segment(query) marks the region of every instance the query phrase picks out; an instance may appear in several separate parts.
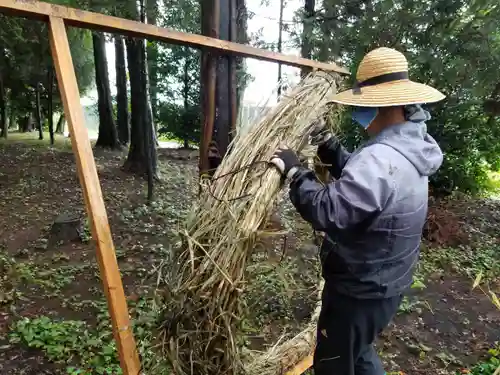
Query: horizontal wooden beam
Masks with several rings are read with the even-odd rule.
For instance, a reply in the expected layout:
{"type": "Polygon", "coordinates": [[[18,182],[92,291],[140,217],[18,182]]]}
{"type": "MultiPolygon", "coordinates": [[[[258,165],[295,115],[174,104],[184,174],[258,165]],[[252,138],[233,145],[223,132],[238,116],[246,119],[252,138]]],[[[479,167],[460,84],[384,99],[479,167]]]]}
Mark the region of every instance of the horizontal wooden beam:
{"type": "Polygon", "coordinates": [[[175,44],[188,46],[196,48],[209,48],[223,53],[283,64],[298,67],[306,67],[326,71],[330,71],[345,74],[350,74],[347,70],[332,63],[324,63],[289,55],[274,52],[237,43],[225,41],[196,34],[186,33],[129,20],[52,4],[31,0],[0,0],[0,12],[8,13],[14,15],[48,21],[49,17],[59,17],[64,19],[67,25],[113,33],[117,33],[175,44]]]}

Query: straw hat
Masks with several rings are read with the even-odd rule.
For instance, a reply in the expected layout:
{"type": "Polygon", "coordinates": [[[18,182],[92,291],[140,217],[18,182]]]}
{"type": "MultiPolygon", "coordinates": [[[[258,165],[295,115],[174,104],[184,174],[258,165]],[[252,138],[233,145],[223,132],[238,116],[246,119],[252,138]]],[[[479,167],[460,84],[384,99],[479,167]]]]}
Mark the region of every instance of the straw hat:
{"type": "Polygon", "coordinates": [[[353,89],[338,93],[330,100],[333,102],[346,105],[369,107],[378,107],[399,106],[413,104],[421,104],[437,102],[445,98],[445,96],[437,90],[429,86],[411,81],[408,76],[408,62],[403,54],[393,49],[392,48],[378,48],[370,52],[364,57],[359,66],[356,77],[356,82],[353,89]]]}

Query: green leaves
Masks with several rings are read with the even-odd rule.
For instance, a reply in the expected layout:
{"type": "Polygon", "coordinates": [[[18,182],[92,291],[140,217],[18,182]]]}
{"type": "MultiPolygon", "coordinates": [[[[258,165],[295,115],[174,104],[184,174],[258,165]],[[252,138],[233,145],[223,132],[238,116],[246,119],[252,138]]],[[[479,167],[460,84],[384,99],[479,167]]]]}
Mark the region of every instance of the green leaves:
{"type": "Polygon", "coordinates": [[[489,357],[485,360],[480,362],[470,369],[463,371],[457,373],[457,375],[461,374],[474,375],[496,375],[499,368],[500,368],[500,346],[497,345],[496,347],[489,350],[488,353],[489,357]]]}
{"type": "MultiPolygon", "coordinates": [[[[494,0],[478,0],[470,3],[464,0],[405,0],[351,1],[323,0],[323,7],[317,11],[315,29],[311,36],[315,56],[324,59],[337,59],[355,73],[359,60],[371,49],[382,46],[397,48],[406,54],[410,64],[410,75],[413,80],[432,85],[447,95],[446,101],[430,107],[433,118],[428,124],[429,132],[434,136],[445,152],[444,166],[431,180],[436,192],[447,194],[457,190],[477,194],[488,188],[488,170],[500,164],[500,116],[484,113],[483,105],[486,100],[498,97],[500,93],[500,6],[494,0]],[[324,51],[329,51],[330,56],[324,56],[324,51]]],[[[353,148],[363,139],[357,130],[353,130],[347,114],[344,120],[347,142],[353,148]]]]}

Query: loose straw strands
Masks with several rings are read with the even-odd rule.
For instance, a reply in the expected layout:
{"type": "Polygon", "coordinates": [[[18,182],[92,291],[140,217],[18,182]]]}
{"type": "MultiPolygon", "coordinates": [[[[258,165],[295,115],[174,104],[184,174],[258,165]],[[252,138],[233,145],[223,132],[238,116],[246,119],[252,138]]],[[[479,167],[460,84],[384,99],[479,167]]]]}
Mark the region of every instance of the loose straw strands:
{"type": "Polygon", "coordinates": [[[317,324],[321,308],[321,296],[325,281],[321,281],[318,286],[318,302],[312,315],[311,320],[307,327],[301,332],[289,340],[282,343],[278,343],[271,348],[265,353],[255,356],[245,364],[246,374],[253,375],[281,375],[289,372],[306,357],[312,354],[316,342],[317,324]]]}
{"type": "Polygon", "coordinates": [[[188,216],[185,228],[181,233],[182,246],[178,254],[178,267],[175,271],[169,304],[165,308],[164,324],[165,352],[172,365],[176,375],[241,375],[244,371],[239,348],[239,325],[243,308],[241,298],[245,285],[245,268],[262,228],[281,192],[282,178],[276,169],[267,163],[277,148],[284,144],[299,152],[305,147],[314,122],[325,114],[328,99],[337,89],[337,76],[317,71],[308,76],[273,108],[268,111],[263,119],[247,132],[236,136],[227,155],[215,173],[212,183],[204,188],[199,200],[188,216]]]}

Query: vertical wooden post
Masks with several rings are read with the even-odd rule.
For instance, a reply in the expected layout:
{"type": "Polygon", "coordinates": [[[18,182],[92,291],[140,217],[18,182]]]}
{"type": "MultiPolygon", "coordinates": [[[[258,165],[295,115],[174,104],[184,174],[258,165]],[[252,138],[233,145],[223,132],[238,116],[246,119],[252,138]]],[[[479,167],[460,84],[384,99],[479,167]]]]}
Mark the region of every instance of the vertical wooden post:
{"type": "MultiPolygon", "coordinates": [[[[216,111],[216,100],[215,96],[216,86],[216,62],[213,50],[206,50],[202,50],[201,77],[202,116],[203,120],[199,154],[199,171],[200,175],[205,174],[209,169],[209,159],[208,161],[209,145],[212,140],[216,111]]],[[[202,10],[202,35],[218,38],[219,24],[219,0],[205,0],[201,2],[202,10]]]]}
{"type": "MultiPolygon", "coordinates": [[[[231,57],[226,54],[217,56],[216,69],[217,73],[216,82],[216,112],[213,137],[216,142],[220,154],[223,158],[227,152],[231,137],[232,126],[231,109],[231,80],[230,63],[231,57]]],[[[230,28],[231,24],[230,15],[230,4],[232,0],[217,0],[215,5],[218,6],[217,19],[214,18],[214,22],[218,21],[218,33],[217,38],[226,41],[230,41],[230,28]]]]}
{"type": "MultiPolygon", "coordinates": [[[[236,128],[238,113],[238,103],[237,70],[237,61],[235,56],[229,55],[230,62],[229,75],[230,93],[231,129],[232,135],[231,140],[236,134],[236,128]]],[[[237,42],[237,13],[236,0],[230,0],[230,35],[229,40],[233,42],[237,42]]]]}
{"type": "Polygon", "coordinates": [[[90,142],[84,123],[84,116],[68,41],[64,22],[62,18],[50,16],[50,43],[60,91],[69,128],[73,150],[75,157],[88,215],[90,219],[93,237],[97,244],[97,258],[112,323],[114,336],[117,344],[121,366],[125,375],[138,375],[140,371],[140,364],[129,316],[123,287],[101,190],[90,142]]]}

